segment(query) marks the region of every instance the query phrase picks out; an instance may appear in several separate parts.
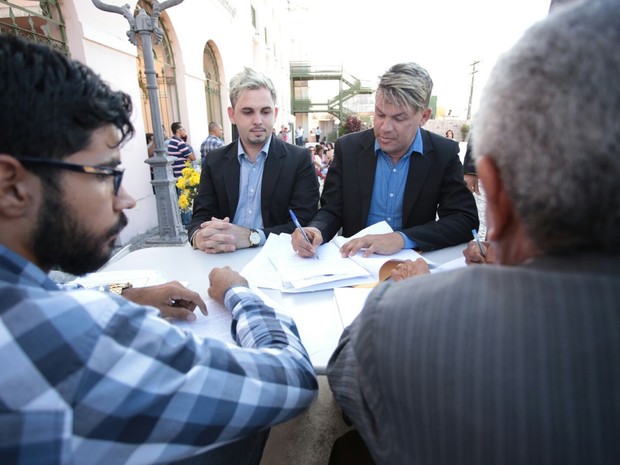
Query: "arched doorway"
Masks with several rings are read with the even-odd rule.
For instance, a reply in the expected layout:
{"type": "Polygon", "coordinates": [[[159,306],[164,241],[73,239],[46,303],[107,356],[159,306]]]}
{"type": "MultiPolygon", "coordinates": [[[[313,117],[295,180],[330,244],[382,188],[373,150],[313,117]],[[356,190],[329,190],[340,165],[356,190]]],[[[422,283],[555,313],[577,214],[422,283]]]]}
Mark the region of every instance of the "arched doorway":
{"type": "Polygon", "coordinates": [[[221,90],[220,73],[216,55],[215,46],[211,40],[205,46],[203,56],[203,64],[205,76],[205,94],[207,109],[207,114],[209,122],[214,121],[224,125],[222,110],[221,90]]]}

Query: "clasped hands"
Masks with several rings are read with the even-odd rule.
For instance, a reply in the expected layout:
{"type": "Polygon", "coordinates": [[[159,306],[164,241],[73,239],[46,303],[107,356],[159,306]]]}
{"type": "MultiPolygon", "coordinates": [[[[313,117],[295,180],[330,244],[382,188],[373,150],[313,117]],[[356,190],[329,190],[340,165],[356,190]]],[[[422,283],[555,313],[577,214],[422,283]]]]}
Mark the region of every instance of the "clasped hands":
{"type": "Polygon", "coordinates": [[[210,221],[206,221],[200,225],[200,229],[195,233],[191,244],[196,248],[211,254],[230,252],[243,248],[248,248],[250,245],[249,239],[250,229],[231,223],[229,217],[222,219],[212,217],[210,221]]]}
{"type": "MultiPolygon", "coordinates": [[[[374,253],[382,255],[391,255],[401,250],[404,245],[404,239],[400,233],[395,232],[383,234],[372,234],[353,239],[347,242],[340,248],[340,252],[343,258],[351,257],[357,254],[360,250],[364,249],[363,257],[368,257],[374,253]]],[[[304,257],[312,257],[317,249],[323,242],[322,234],[317,228],[311,227],[303,228],[311,244],[306,241],[299,230],[295,230],[292,235],[292,247],[299,256],[304,257]]]]}

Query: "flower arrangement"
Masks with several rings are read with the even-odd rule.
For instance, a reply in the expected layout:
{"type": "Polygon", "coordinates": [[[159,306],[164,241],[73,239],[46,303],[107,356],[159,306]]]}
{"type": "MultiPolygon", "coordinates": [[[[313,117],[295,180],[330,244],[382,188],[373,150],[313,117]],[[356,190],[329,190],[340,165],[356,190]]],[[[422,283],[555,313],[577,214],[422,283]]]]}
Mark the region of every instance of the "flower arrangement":
{"type": "Polygon", "coordinates": [[[182,212],[186,213],[192,211],[194,199],[197,194],[200,181],[200,172],[195,169],[190,162],[185,162],[186,167],[182,171],[181,176],[177,178],[176,187],[181,191],[178,200],[178,204],[182,212]]]}

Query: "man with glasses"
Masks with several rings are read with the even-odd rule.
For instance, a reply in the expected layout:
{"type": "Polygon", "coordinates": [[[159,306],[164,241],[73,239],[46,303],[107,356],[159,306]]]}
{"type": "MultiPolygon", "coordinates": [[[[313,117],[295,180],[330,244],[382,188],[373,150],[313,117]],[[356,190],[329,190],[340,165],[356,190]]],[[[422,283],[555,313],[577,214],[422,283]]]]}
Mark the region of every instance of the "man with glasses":
{"type": "Polygon", "coordinates": [[[0,359],[0,463],[85,463],[136,464],[167,463],[192,456],[207,463],[259,463],[269,427],[296,416],[315,399],[317,387],[315,373],[292,320],[269,308],[247,288],[247,281],[228,268],[212,270],[208,295],[232,310],[231,332],[239,346],[197,337],[168,324],[149,303],[173,300],[189,314],[197,307],[206,313],[206,305],[199,295],[177,283],[142,290],[126,289],[122,295],[58,285],[46,275],[53,267],[78,276],[98,269],[108,260],[116,237],[127,223],[123,210],[135,207],[135,201],[121,185],[120,146],[135,133],[131,122],[132,102],[126,93],[112,91],[92,70],[48,48],[0,34],[0,196],[0,359]]]}

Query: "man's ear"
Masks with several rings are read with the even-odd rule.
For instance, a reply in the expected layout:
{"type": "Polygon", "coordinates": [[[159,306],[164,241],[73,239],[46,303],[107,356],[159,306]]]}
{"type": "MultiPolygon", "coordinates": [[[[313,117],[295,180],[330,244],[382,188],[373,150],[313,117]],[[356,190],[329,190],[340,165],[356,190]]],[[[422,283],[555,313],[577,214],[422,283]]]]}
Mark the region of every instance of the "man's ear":
{"type": "Polygon", "coordinates": [[[28,211],[33,198],[32,193],[33,186],[31,180],[32,177],[26,169],[14,158],[5,154],[0,154],[0,214],[6,218],[12,218],[22,216],[28,211]]]}
{"type": "Polygon", "coordinates": [[[431,108],[427,108],[423,111],[422,116],[422,118],[419,125],[420,127],[424,126],[429,119],[432,115],[432,110],[431,108]]]}
{"type": "Polygon", "coordinates": [[[494,161],[489,156],[481,156],[476,159],[476,170],[484,189],[486,196],[487,241],[497,241],[501,239],[515,217],[514,208],[511,200],[506,191],[500,171],[494,161]]]}

